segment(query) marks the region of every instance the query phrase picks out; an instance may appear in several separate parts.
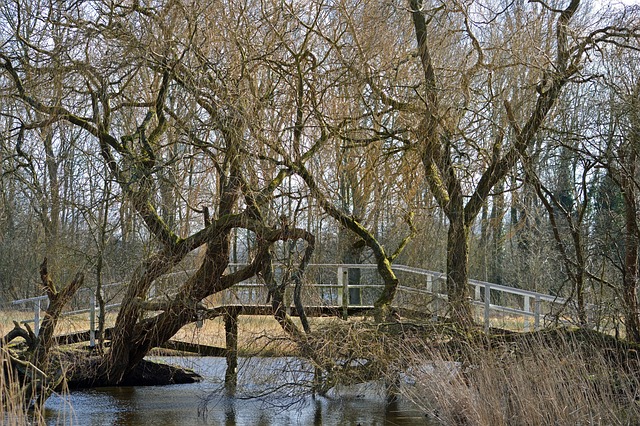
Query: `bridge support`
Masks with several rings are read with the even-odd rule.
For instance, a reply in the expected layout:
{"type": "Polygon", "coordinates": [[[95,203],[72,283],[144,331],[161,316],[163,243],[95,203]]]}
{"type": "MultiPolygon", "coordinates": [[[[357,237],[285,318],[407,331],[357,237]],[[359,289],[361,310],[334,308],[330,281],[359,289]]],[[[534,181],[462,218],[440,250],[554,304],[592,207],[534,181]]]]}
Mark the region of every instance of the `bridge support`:
{"type": "Polygon", "coordinates": [[[227,368],[225,374],[225,388],[227,392],[231,394],[235,393],[237,382],[238,351],[237,347],[238,343],[238,311],[235,309],[231,309],[224,314],[225,333],[226,343],[226,356],[227,368]]]}

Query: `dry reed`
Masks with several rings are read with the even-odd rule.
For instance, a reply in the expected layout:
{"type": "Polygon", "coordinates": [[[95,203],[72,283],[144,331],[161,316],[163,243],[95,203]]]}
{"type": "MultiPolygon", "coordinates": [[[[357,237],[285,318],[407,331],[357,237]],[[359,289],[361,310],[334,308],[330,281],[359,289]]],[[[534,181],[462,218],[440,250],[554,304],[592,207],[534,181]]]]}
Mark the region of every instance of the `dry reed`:
{"type": "Polygon", "coordinates": [[[28,407],[25,402],[23,386],[11,367],[11,361],[6,349],[0,347],[0,424],[8,426],[38,425],[45,424],[43,413],[43,407],[37,405],[34,407],[28,407]]]}
{"type": "Polygon", "coordinates": [[[503,344],[496,348],[475,348],[464,358],[470,360],[461,363],[448,349],[414,346],[410,351],[414,367],[409,373],[416,384],[404,388],[405,396],[444,425],[536,425],[631,425],[640,423],[640,406],[638,402],[638,376],[637,353],[619,348],[605,347],[597,342],[582,343],[568,334],[555,340],[532,338],[525,342],[503,344]]]}

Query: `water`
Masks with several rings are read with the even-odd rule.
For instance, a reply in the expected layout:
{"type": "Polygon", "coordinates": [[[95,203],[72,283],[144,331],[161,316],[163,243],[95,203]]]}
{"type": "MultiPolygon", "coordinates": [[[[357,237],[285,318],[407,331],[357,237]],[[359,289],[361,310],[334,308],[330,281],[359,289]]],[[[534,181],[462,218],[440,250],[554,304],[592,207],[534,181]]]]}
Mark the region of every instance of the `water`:
{"type": "Polygon", "coordinates": [[[361,385],[333,391],[328,397],[312,397],[300,391],[300,387],[310,377],[308,367],[300,361],[292,358],[256,358],[240,360],[238,391],[235,397],[226,396],[222,381],[226,365],[223,358],[197,357],[163,357],[154,359],[191,368],[203,376],[204,380],[200,383],[157,387],[120,387],[100,388],[75,391],[63,397],[54,395],[46,403],[46,418],[49,424],[100,426],[105,425],[141,426],[162,425],[222,425],[229,426],[252,425],[428,425],[426,418],[405,401],[387,405],[378,386],[374,384],[361,385]]]}

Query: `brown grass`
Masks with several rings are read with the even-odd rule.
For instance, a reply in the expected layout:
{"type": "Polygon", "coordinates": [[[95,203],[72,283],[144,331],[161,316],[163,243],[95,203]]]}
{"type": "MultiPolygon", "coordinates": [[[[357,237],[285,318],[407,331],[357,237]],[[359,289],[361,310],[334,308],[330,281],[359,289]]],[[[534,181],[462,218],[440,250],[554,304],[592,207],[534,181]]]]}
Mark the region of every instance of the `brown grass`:
{"type": "MultiPolygon", "coordinates": [[[[8,332],[14,327],[13,322],[14,320],[20,322],[24,320],[32,320],[34,315],[32,311],[8,310],[2,310],[0,313],[0,335],[4,336],[8,332]]],[[[33,327],[33,322],[29,324],[33,327]]]]}
{"type": "MultiPolygon", "coordinates": [[[[291,353],[295,348],[274,318],[270,316],[240,316],[238,322],[238,348],[241,355],[254,355],[258,354],[268,355],[276,353],[291,353]]],[[[172,339],[176,340],[226,348],[224,323],[221,317],[205,321],[202,328],[198,328],[194,323],[182,328],[172,339]]]]}
{"type": "Polygon", "coordinates": [[[639,387],[637,359],[626,358],[623,349],[614,355],[596,342],[584,343],[569,337],[554,341],[533,339],[525,343],[513,343],[490,349],[475,348],[468,362],[460,363],[449,351],[424,347],[414,347],[410,351],[414,368],[411,373],[416,385],[404,388],[405,395],[425,411],[446,425],[564,425],[628,425],[640,423],[639,387]]]}
{"type": "MultiPolygon", "coordinates": [[[[238,327],[238,348],[241,356],[260,355],[296,355],[297,348],[284,332],[273,316],[240,316],[238,327]]],[[[185,325],[172,339],[186,342],[221,347],[226,347],[224,325],[222,318],[218,318],[211,320],[206,320],[200,329],[195,324],[185,325]]],[[[61,317],[58,321],[55,334],[60,335],[89,330],[89,320],[87,312],[79,315],[61,317]]],[[[33,311],[6,310],[0,312],[0,335],[3,336],[13,328],[13,321],[33,320],[33,311]]],[[[334,320],[330,318],[309,318],[312,327],[334,320]]],[[[107,312],[106,328],[114,325],[117,312],[107,312]]],[[[294,322],[301,328],[299,320],[294,317],[294,322]]],[[[28,324],[33,328],[33,322],[28,324]]]]}
{"type": "MultiPolygon", "coordinates": [[[[273,316],[240,316],[238,323],[238,349],[241,356],[289,356],[298,354],[298,347],[282,329],[273,316]]],[[[220,347],[226,347],[224,323],[221,317],[205,321],[202,328],[198,328],[194,323],[182,328],[172,339],[187,342],[220,347]]],[[[332,318],[309,318],[312,329],[335,319],[332,318]]],[[[301,327],[298,319],[294,317],[294,322],[301,327]]]]}
{"type": "Polygon", "coordinates": [[[10,361],[5,349],[0,349],[0,424],[8,426],[39,425],[44,425],[45,421],[43,415],[43,407],[39,406],[34,407],[30,410],[25,404],[24,399],[23,392],[20,381],[14,375],[10,367],[10,361]]]}

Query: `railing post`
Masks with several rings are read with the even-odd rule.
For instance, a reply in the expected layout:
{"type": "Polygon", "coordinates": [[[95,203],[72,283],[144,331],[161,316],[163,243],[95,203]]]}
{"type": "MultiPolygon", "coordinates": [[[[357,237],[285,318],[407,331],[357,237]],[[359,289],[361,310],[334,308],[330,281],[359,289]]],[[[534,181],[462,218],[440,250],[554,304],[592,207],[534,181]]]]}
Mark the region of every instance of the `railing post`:
{"type": "Polygon", "coordinates": [[[40,325],[40,318],[41,300],[37,299],[34,304],[34,333],[36,337],[39,335],[40,325]]]}
{"type": "Polygon", "coordinates": [[[95,332],[96,326],[95,328],[96,310],[96,297],[95,293],[90,293],[89,319],[89,323],[90,331],[89,329],[90,337],[90,341],[89,345],[91,349],[95,347],[95,332]]]}
{"type": "Polygon", "coordinates": [[[534,317],[534,328],[535,330],[539,330],[540,326],[540,321],[541,301],[539,294],[538,296],[535,296],[534,317]]]}
{"type": "MultiPolygon", "coordinates": [[[[530,305],[530,296],[524,296],[524,311],[528,313],[531,312],[530,305]]],[[[524,331],[526,332],[530,331],[530,324],[529,315],[525,314],[524,317],[524,331]]]]}
{"type": "Polygon", "coordinates": [[[480,284],[476,283],[475,285],[474,283],[474,300],[479,301],[481,300],[481,293],[480,284]]]}
{"type": "Polygon", "coordinates": [[[337,302],[338,306],[342,306],[343,296],[343,284],[342,280],[343,276],[343,268],[340,266],[338,266],[337,271],[337,286],[338,284],[337,293],[337,302]]]}
{"type": "Polygon", "coordinates": [[[433,286],[434,277],[430,275],[429,278],[428,284],[430,284],[432,293],[434,296],[433,303],[434,301],[434,309],[432,317],[432,321],[437,322],[439,317],[439,313],[441,304],[439,293],[440,293],[440,282],[438,277],[436,277],[435,282],[435,290],[433,286]]]}
{"type": "Polygon", "coordinates": [[[433,293],[433,276],[431,275],[427,275],[426,278],[427,279],[426,284],[426,288],[427,292],[433,293]]]}
{"type": "Polygon", "coordinates": [[[489,332],[490,320],[489,316],[490,310],[490,297],[491,287],[488,283],[484,283],[484,328],[485,332],[489,332]]]}
{"type": "Polygon", "coordinates": [[[339,289],[339,295],[338,299],[339,303],[342,307],[342,318],[346,320],[348,316],[349,297],[348,280],[348,269],[341,266],[339,266],[337,272],[337,277],[339,289]]]}

